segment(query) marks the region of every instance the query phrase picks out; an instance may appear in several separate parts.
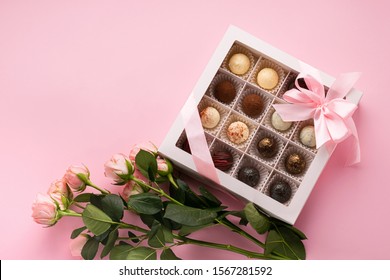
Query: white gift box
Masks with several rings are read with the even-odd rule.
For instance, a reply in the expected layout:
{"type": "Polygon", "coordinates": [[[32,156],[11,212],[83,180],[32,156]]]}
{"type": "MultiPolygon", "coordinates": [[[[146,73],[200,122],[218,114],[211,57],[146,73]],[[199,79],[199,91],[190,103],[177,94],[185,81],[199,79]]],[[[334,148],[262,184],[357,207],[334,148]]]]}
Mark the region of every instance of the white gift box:
{"type": "MultiPolygon", "coordinates": [[[[201,111],[206,106],[216,107],[222,116],[217,128],[204,130],[208,145],[211,152],[221,147],[231,152],[234,159],[234,165],[227,171],[216,170],[219,178],[219,185],[202,176],[197,170],[195,163],[191,155],[182,148],[185,138],[183,117],[179,114],[159,149],[160,153],[171,160],[175,165],[197,179],[211,185],[227,190],[237,196],[254,203],[271,215],[288,223],[294,224],[320,175],[331,155],[331,151],[323,146],[318,149],[308,148],[299,142],[299,131],[308,121],[294,122],[290,129],[284,132],[276,131],[270,123],[270,118],[274,110],[272,104],[285,103],[282,96],[287,89],[289,83],[303,70],[313,73],[326,88],[330,88],[335,78],[312,67],[270,45],[231,25],[227,31],[201,76],[189,98],[198,107],[193,109],[201,111]],[[237,90],[237,96],[229,105],[217,100],[213,95],[212,90],[215,80],[228,79],[234,82],[237,90]],[[249,92],[258,94],[262,97],[264,105],[263,112],[255,118],[251,118],[242,112],[240,104],[240,98],[249,92]],[[226,131],[228,124],[236,120],[240,120],[247,124],[250,130],[249,139],[239,146],[227,140],[226,131]],[[230,71],[227,63],[230,56],[236,52],[247,53],[251,60],[251,68],[245,75],[236,75],[230,71]],[[276,156],[270,159],[264,159],[257,153],[256,145],[261,135],[273,135],[278,143],[278,152],[276,156]],[[306,159],[306,169],[302,174],[296,175],[288,173],[285,169],[284,160],[291,151],[298,151],[306,159]],[[256,81],[257,72],[265,67],[270,67],[276,70],[279,76],[279,84],[271,90],[266,90],[260,87],[256,81]],[[277,180],[282,180],[288,183],[292,190],[292,196],[287,202],[281,203],[270,197],[268,190],[270,185],[277,180]],[[237,179],[238,170],[243,166],[251,165],[259,170],[260,182],[253,187],[246,184],[237,179]]],[[[345,98],[352,103],[358,104],[362,95],[360,91],[351,89],[345,98]]]]}

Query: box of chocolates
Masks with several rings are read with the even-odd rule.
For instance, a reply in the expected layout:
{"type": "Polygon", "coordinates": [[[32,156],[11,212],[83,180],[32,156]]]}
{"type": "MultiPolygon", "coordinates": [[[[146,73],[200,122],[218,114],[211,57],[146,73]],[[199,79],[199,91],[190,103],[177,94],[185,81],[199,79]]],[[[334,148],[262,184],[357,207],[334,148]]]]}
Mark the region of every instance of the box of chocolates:
{"type": "MultiPolygon", "coordinates": [[[[296,79],[303,70],[314,73],[318,76],[326,92],[331,86],[335,79],[241,30],[231,25],[226,33],[191,94],[188,101],[167,135],[160,147],[159,152],[189,174],[206,183],[228,191],[248,201],[253,202],[269,214],[291,224],[295,222],[318,178],[326,164],[335,146],[316,148],[316,137],[313,119],[298,121],[285,121],[275,109],[274,105],[288,103],[282,98],[285,92],[298,87],[308,89],[304,79],[296,79]],[[211,157],[217,176],[217,180],[210,179],[196,164],[187,137],[186,115],[192,110],[198,114],[206,142],[206,148],[211,157]]],[[[352,103],[357,105],[363,93],[352,88],[344,98],[352,103]]]]}

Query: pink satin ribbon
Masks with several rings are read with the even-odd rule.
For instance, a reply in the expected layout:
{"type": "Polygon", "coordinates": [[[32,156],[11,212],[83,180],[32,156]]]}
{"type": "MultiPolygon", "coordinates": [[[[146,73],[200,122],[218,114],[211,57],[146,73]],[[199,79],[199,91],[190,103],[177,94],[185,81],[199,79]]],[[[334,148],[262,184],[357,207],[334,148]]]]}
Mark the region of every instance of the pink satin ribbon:
{"type": "Polygon", "coordinates": [[[202,126],[198,110],[197,109],[197,104],[192,94],[186,103],[181,110],[181,115],[183,119],[187,138],[190,147],[193,160],[197,171],[203,176],[209,179],[218,184],[221,184],[209,150],[203,127],[202,126]]]}
{"type": "Polygon", "coordinates": [[[291,104],[273,104],[274,108],[284,121],[301,121],[310,119],[314,120],[316,143],[317,148],[325,145],[329,150],[334,148],[335,145],[343,141],[351,135],[353,136],[353,140],[350,153],[346,164],[351,165],[360,162],[360,151],[359,140],[355,124],[352,118],[353,114],[358,106],[343,99],[352,88],[360,76],[360,73],[347,73],[340,76],[333,84],[325,96],[325,91],[324,86],[310,75],[299,74],[295,82],[297,89],[292,89],[284,93],[283,98],[291,104]],[[303,77],[308,89],[302,88],[298,83],[299,78],[303,77]]]}

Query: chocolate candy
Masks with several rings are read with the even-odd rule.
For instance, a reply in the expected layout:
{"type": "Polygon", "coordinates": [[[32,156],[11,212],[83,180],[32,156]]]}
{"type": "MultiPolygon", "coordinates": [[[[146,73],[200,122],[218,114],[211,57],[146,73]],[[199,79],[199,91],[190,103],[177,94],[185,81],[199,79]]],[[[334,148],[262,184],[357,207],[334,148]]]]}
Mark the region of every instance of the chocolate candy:
{"type": "Polygon", "coordinates": [[[256,168],[252,167],[243,167],[239,170],[238,175],[238,179],[248,185],[252,187],[256,186],[259,183],[260,177],[259,171],[256,168]]]}
{"type": "Polygon", "coordinates": [[[285,203],[286,202],[290,199],[292,194],[292,190],[290,186],[287,182],[280,180],[282,181],[277,181],[272,184],[269,189],[269,193],[270,197],[276,200],[281,203],[285,203]]]}
{"type": "Polygon", "coordinates": [[[285,167],[288,173],[289,172],[291,174],[297,175],[302,173],[305,169],[306,165],[306,161],[304,157],[301,155],[297,153],[292,153],[286,157],[285,162],[285,167]]]}
{"type": "Polygon", "coordinates": [[[234,73],[234,74],[241,75],[245,74],[249,69],[251,64],[250,63],[250,59],[244,54],[240,53],[236,53],[229,59],[229,63],[228,64],[230,71],[234,73]]]}
{"type": "Polygon", "coordinates": [[[227,135],[230,141],[231,141],[236,144],[240,144],[246,141],[249,137],[249,130],[248,126],[244,123],[240,121],[237,121],[230,124],[227,130],[227,135]]]}
{"type": "Polygon", "coordinates": [[[257,147],[258,151],[261,157],[266,158],[271,158],[275,156],[278,151],[277,146],[276,140],[272,137],[265,137],[259,140],[257,147]]]}
{"type": "Polygon", "coordinates": [[[303,127],[301,131],[300,130],[299,139],[300,139],[301,143],[311,148],[315,148],[316,146],[315,130],[313,125],[310,125],[303,127]]]}
{"type": "Polygon", "coordinates": [[[259,86],[265,89],[270,90],[271,90],[276,87],[279,81],[279,77],[277,72],[274,69],[270,68],[264,68],[260,70],[257,76],[257,82],[259,86]]]}
{"type": "Polygon", "coordinates": [[[224,81],[220,81],[215,87],[214,90],[214,94],[215,98],[221,102],[228,104],[232,102],[236,96],[236,89],[234,85],[231,81],[227,80],[222,80],[224,81]]]}
{"type": "Polygon", "coordinates": [[[205,109],[200,112],[200,116],[202,125],[203,127],[211,129],[216,127],[218,124],[220,120],[220,114],[217,109],[216,109],[213,107],[206,107],[205,109]]]}
{"type": "Polygon", "coordinates": [[[216,168],[220,169],[222,171],[227,171],[232,167],[233,163],[233,158],[232,154],[228,151],[217,150],[219,151],[213,151],[212,158],[213,162],[216,168]]]}
{"type": "Polygon", "coordinates": [[[247,94],[243,99],[242,104],[242,108],[243,112],[249,116],[254,118],[259,116],[262,113],[263,109],[263,101],[261,97],[259,95],[255,94],[247,94]]]}

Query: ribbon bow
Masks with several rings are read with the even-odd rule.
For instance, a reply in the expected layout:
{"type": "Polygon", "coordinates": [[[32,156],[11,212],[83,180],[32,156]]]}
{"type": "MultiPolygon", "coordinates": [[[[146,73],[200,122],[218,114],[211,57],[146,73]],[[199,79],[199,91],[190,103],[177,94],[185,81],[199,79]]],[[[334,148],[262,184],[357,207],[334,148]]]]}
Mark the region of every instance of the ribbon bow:
{"type": "Polygon", "coordinates": [[[310,119],[314,120],[316,143],[317,149],[325,144],[329,149],[333,149],[334,145],[343,141],[352,134],[354,141],[352,147],[354,152],[350,153],[351,158],[346,163],[350,165],[360,162],[360,152],[358,135],[352,116],[358,106],[343,99],[352,88],[360,76],[360,73],[348,73],[340,76],[334,83],[325,96],[325,91],[324,86],[310,75],[299,74],[295,81],[295,85],[297,89],[292,89],[286,92],[282,97],[291,104],[273,104],[274,108],[284,121],[300,121],[310,119]],[[307,90],[298,84],[298,78],[303,78],[307,86],[307,90]]]}

